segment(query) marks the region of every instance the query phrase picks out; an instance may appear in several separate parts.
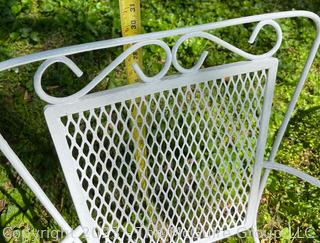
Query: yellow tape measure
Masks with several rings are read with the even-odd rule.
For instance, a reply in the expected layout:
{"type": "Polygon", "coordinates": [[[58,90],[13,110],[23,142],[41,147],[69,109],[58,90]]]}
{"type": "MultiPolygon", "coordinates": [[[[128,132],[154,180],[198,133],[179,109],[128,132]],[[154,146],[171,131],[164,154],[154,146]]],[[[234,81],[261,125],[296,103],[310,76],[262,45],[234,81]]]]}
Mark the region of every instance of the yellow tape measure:
{"type": "MultiPolygon", "coordinates": [[[[129,36],[139,34],[141,33],[141,27],[140,0],[119,0],[120,9],[120,13],[122,33],[123,36],[129,36]]],[[[141,66],[142,64],[142,53],[140,49],[127,58],[125,62],[127,72],[128,82],[130,84],[135,82],[139,79],[132,67],[132,64],[137,63],[141,66]]],[[[129,47],[129,45],[124,46],[125,49],[129,47]]]]}

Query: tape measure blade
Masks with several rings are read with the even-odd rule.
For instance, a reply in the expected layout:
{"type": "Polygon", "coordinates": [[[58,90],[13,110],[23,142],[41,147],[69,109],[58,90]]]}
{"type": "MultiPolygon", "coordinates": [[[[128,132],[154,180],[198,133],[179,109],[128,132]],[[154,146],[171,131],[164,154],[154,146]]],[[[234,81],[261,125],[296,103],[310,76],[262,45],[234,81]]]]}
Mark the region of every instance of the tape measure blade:
{"type": "MultiPolygon", "coordinates": [[[[120,12],[121,24],[122,36],[129,36],[136,35],[141,33],[141,17],[140,0],[119,0],[120,12]]],[[[141,68],[142,66],[142,51],[138,50],[133,54],[128,57],[125,62],[127,75],[128,83],[135,83],[139,79],[132,67],[133,63],[138,63],[141,68]]],[[[130,45],[125,45],[123,49],[127,49],[130,45]]]]}

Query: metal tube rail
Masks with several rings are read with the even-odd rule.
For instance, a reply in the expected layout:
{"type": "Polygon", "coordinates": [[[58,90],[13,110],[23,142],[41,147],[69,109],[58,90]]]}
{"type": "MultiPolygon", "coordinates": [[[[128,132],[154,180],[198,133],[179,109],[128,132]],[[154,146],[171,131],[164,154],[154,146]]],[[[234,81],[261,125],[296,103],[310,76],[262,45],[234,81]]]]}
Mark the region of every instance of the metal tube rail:
{"type": "Polygon", "coordinates": [[[266,161],[264,164],[264,168],[271,170],[272,169],[278,171],[284,172],[295,176],[315,186],[320,188],[320,180],[316,178],[298,170],[289,166],[284,165],[276,162],[266,161]]]}
{"type": "Polygon", "coordinates": [[[244,17],[227,20],[189,27],[180,28],[171,30],[142,34],[134,36],[125,37],[88,43],[70,46],[41,52],[28,55],[7,60],[7,61],[0,62],[0,71],[2,71],[30,63],[62,56],[66,56],[85,52],[126,45],[143,41],[151,40],[179,35],[183,35],[189,33],[201,31],[205,31],[238,25],[257,22],[265,20],[272,20],[297,17],[305,17],[314,21],[318,31],[320,28],[320,19],[317,14],[307,11],[287,11],[275,13],[271,13],[244,17]]]}
{"type": "MultiPolygon", "coordinates": [[[[42,189],[29,172],[21,161],[8,144],[0,133],[0,150],[5,156],[13,167],[21,177],[27,185],[36,196],[41,203],[46,209],[65,233],[70,234],[74,231],[58,211],[47,196],[42,189]]],[[[72,239],[76,242],[82,242],[78,240],[72,239]]],[[[79,232],[79,229],[76,231],[79,232]]]]}

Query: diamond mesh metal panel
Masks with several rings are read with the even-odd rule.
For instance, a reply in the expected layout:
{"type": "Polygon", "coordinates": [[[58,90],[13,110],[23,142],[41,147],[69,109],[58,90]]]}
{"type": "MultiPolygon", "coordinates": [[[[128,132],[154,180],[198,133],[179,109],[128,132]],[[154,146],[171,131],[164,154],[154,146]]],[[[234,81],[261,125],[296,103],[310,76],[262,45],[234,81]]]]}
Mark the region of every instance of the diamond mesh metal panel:
{"type": "MultiPolygon", "coordinates": [[[[173,78],[153,84],[142,84],[140,94],[128,95],[128,91],[123,88],[113,94],[118,97],[112,101],[103,99],[103,95],[99,95],[100,101],[83,107],[76,105],[69,111],[62,106],[55,109],[55,122],[61,128],[59,137],[67,146],[66,150],[72,161],[60,157],[63,168],[65,163],[72,164],[72,169],[77,173],[77,179],[71,183],[77,185],[85,204],[85,209],[94,223],[90,228],[95,228],[101,242],[188,242],[245,226],[253,180],[254,166],[264,99],[269,72],[268,67],[260,68],[252,66],[246,68],[230,67],[225,74],[209,75],[220,72],[205,69],[196,79],[185,77],[173,78]],[[145,91],[153,85],[154,91],[145,91]]],[[[53,127],[47,117],[51,133],[53,127]]],[[[56,144],[61,142],[54,138],[56,144]]]]}

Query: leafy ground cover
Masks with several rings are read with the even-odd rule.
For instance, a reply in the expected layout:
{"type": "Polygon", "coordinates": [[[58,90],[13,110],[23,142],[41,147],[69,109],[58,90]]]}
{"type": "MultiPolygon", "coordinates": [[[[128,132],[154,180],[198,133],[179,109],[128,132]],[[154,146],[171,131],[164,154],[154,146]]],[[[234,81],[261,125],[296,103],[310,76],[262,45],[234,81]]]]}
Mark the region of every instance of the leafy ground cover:
{"type": "MultiPolygon", "coordinates": [[[[0,0],[0,61],[10,58],[48,49],[92,41],[113,38],[121,36],[118,1],[78,0],[20,0],[0,0]]],[[[0,130],[65,217],[74,227],[78,224],[56,155],[45,124],[42,111],[45,104],[37,97],[33,89],[32,78],[39,63],[0,73],[0,130]]],[[[272,173],[260,207],[258,226],[267,233],[261,237],[267,242],[272,240],[284,242],[320,242],[320,190],[291,177],[280,173],[272,173]],[[306,238],[306,231],[310,237],[306,238]]],[[[217,21],[236,17],[283,10],[304,9],[319,13],[320,5],[316,0],[302,1],[294,0],[256,1],[196,1],[192,0],[170,1],[142,0],[142,23],[144,32],[149,32],[217,21]]],[[[318,55],[306,84],[278,155],[277,160],[293,166],[320,178],[320,143],[318,138],[320,133],[320,80],[319,72],[320,60],[318,55]]],[[[35,230],[55,230],[57,226],[17,175],[11,168],[4,157],[0,157],[0,230],[10,226],[24,233],[24,238],[19,238],[16,242],[40,242],[39,234],[33,234],[35,230]]],[[[294,88],[315,35],[315,30],[311,22],[305,19],[279,20],[284,33],[284,41],[277,56],[280,60],[274,108],[271,124],[271,133],[275,132],[280,123],[287,103],[294,88]]],[[[45,77],[45,83],[50,93],[62,96],[72,93],[82,87],[121,52],[122,48],[88,53],[74,56],[74,60],[85,70],[85,75],[79,79],[75,79],[67,68],[55,65],[45,77]]],[[[257,44],[250,46],[247,42],[254,25],[250,25],[239,28],[228,28],[213,33],[231,43],[256,54],[270,49],[275,38],[274,30],[267,28],[261,32],[257,44]]],[[[211,51],[204,65],[213,65],[240,60],[237,56],[211,43],[195,38],[186,45],[180,54],[186,66],[190,66],[204,49],[211,51]]],[[[144,65],[147,72],[154,73],[161,67],[162,53],[156,55],[158,48],[149,48],[144,51],[144,65]]],[[[126,84],[123,66],[119,66],[97,89],[112,88],[126,84]]],[[[250,237],[243,239],[229,239],[230,242],[251,241],[250,237]]],[[[0,234],[0,242],[13,241],[0,234]]],[[[42,237],[50,242],[54,240],[46,233],[42,237]]],[[[167,39],[170,44],[175,39],[167,39]]],[[[269,139],[269,145],[272,140],[272,133],[269,139]]]]}

